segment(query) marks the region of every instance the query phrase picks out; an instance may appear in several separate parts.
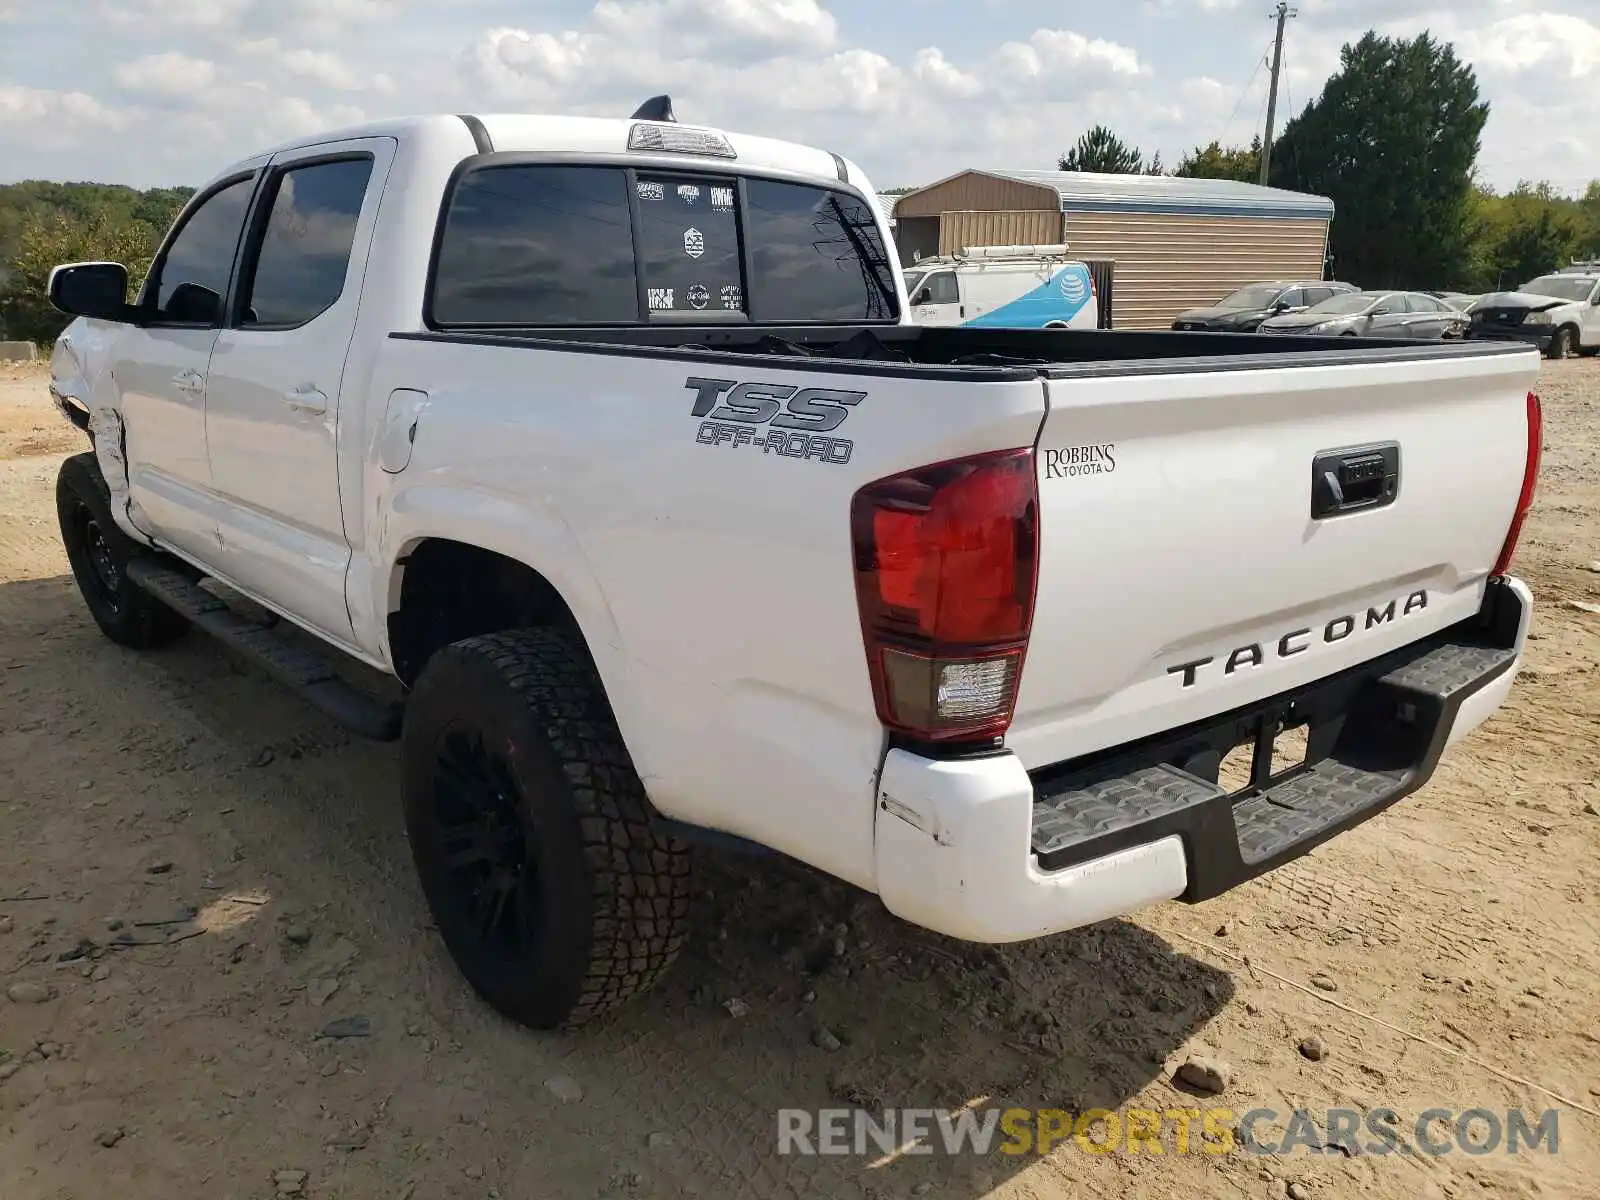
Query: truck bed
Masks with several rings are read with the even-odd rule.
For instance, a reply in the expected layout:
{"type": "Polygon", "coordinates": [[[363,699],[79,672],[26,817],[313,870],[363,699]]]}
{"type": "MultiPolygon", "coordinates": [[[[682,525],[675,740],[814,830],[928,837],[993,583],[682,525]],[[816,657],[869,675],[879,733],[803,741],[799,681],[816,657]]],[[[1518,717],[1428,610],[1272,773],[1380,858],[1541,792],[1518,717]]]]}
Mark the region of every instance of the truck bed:
{"type": "MultiPolygon", "coordinates": [[[[463,412],[471,395],[516,396],[542,428],[568,386],[599,387],[595,438],[617,438],[614,413],[635,412],[626,455],[660,455],[681,436],[695,452],[685,377],[759,375],[774,384],[796,371],[871,395],[838,430],[854,444],[849,464],[791,478],[761,449],[700,457],[680,503],[660,489],[637,500],[651,520],[705,536],[705,572],[720,571],[726,543],[709,532],[726,518],[706,502],[707,488],[756,494],[794,512],[767,515],[773,546],[818,538],[819,509],[826,537],[845,540],[849,495],[860,485],[911,466],[1028,443],[1037,449],[1041,539],[1037,611],[1009,744],[1029,767],[1043,766],[1210,717],[1388,653],[1475,614],[1516,504],[1523,469],[1524,397],[1538,370],[1532,350],[1500,344],[1152,331],[1007,330],[882,326],[523,329],[396,333],[402,359],[442,341],[453,349],[429,356],[421,384],[448,360],[452,409],[463,412]],[[1312,499],[1329,461],[1375,447],[1390,447],[1393,495],[1372,511],[1327,516],[1312,499]],[[550,362],[530,370],[525,351],[548,352],[550,362]]],[[[777,582],[744,598],[753,611],[777,612],[795,602],[777,582]]],[[[839,571],[834,602],[847,600],[849,580],[839,571]]],[[[784,578],[777,549],[771,579],[784,578]]]]}
{"type": "Polygon", "coordinates": [[[897,374],[904,372],[927,378],[929,367],[957,368],[961,379],[1069,378],[1075,375],[1140,374],[1279,368],[1307,365],[1451,359],[1526,352],[1526,346],[1491,342],[1438,342],[1329,336],[1143,331],[997,329],[879,325],[810,327],[741,325],[736,327],[668,327],[454,330],[392,333],[395,338],[506,345],[553,346],[592,352],[703,358],[706,351],[768,360],[782,359],[785,366],[802,368],[808,359],[827,369],[847,361],[854,372],[897,374]]]}

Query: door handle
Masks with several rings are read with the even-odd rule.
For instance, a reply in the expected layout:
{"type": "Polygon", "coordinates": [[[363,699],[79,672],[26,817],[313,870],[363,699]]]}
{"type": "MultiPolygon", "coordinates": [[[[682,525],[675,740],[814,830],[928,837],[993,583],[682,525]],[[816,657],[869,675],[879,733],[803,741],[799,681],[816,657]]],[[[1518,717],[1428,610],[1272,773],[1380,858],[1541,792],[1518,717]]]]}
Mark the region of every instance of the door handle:
{"type": "Polygon", "coordinates": [[[1344,513],[1384,507],[1393,503],[1398,493],[1400,477],[1400,448],[1393,442],[1319,453],[1312,462],[1311,518],[1319,520],[1344,513]]]}
{"type": "Polygon", "coordinates": [[[313,385],[305,385],[284,392],[284,399],[290,410],[308,415],[320,415],[326,413],[327,403],[327,396],[313,385]]]}
{"type": "Polygon", "coordinates": [[[204,378],[199,372],[192,369],[186,369],[175,374],[172,381],[175,387],[184,392],[197,392],[203,389],[204,378]]]}

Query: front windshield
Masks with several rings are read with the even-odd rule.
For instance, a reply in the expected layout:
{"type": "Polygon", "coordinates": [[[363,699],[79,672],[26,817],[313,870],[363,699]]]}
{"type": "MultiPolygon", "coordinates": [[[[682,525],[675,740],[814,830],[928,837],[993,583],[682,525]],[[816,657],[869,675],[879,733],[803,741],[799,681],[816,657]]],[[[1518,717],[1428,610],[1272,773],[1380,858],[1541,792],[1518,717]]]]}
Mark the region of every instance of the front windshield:
{"type": "Polygon", "coordinates": [[[1323,301],[1307,310],[1308,315],[1349,315],[1362,312],[1378,298],[1370,294],[1356,293],[1348,293],[1335,296],[1323,301]]]}
{"type": "Polygon", "coordinates": [[[1271,307],[1283,289],[1281,287],[1256,285],[1240,289],[1226,297],[1216,307],[1223,309],[1265,309],[1271,307]]]}
{"type": "Polygon", "coordinates": [[[1594,286],[1594,279],[1578,276],[1550,275],[1538,278],[1521,286],[1518,290],[1526,293],[1574,301],[1586,300],[1594,286]]]}

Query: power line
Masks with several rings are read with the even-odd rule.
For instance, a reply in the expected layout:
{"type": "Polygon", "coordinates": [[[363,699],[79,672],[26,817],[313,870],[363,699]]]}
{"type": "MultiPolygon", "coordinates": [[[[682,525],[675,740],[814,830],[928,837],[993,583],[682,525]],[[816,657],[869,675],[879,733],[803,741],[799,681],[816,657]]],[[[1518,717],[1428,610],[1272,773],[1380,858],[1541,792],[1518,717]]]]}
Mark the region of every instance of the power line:
{"type": "Polygon", "coordinates": [[[1279,0],[1272,15],[1276,21],[1276,29],[1265,131],[1260,162],[1259,181],[1264,186],[1267,182],[1276,111],[1277,97],[1281,67],[1285,26],[1287,19],[1298,15],[1298,11],[1290,7],[1286,0],[1279,0]]]}
{"type": "Polygon", "coordinates": [[[1246,84],[1240,92],[1222,132],[1219,142],[1226,143],[1229,132],[1241,106],[1261,69],[1266,64],[1267,53],[1257,56],[1255,68],[1246,84]]]}

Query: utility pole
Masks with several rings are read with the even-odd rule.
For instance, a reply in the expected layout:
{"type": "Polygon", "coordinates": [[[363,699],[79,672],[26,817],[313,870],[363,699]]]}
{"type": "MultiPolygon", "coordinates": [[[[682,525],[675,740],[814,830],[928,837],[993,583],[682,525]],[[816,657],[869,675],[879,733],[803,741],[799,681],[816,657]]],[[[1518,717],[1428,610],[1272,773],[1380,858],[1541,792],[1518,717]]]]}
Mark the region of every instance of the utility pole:
{"type": "Polygon", "coordinates": [[[1260,157],[1259,182],[1263,187],[1267,184],[1274,129],[1285,25],[1287,19],[1298,15],[1297,10],[1291,8],[1286,0],[1280,0],[1272,14],[1276,21],[1276,32],[1271,70],[1269,94],[1265,130],[1260,157]]]}

